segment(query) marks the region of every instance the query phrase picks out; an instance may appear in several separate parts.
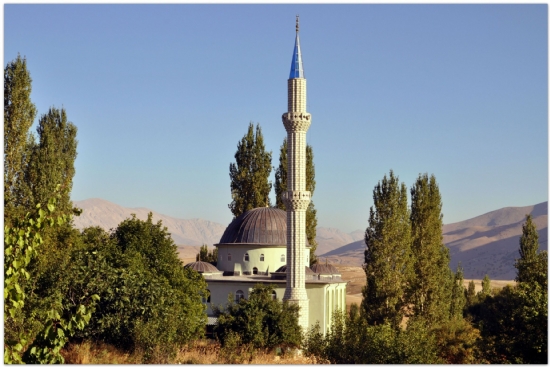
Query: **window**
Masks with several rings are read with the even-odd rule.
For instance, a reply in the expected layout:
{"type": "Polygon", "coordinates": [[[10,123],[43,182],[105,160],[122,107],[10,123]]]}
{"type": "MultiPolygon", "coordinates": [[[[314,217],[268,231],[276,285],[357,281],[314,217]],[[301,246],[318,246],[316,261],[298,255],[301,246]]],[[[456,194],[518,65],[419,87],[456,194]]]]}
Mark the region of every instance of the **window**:
{"type": "Polygon", "coordinates": [[[276,300],[277,298],[276,292],[274,291],[273,291],[271,296],[273,300],[276,300]]]}
{"type": "Polygon", "coordinates": [[[244,299],[244,292],[240,290],[239,289],[236,293],[235,297],[235,301],[238,302],[241,300],[239,299],[244,299]]]}
{"type": "Polygon", "coordinates": [[[231,261],[231,253],[228,253],[228,261],[231,261]]]}
{"type": "Polygon", "coordinates": [[[249,254],[247,253],[245,253],[244,257],[244,261],[249,261],[249,254]]]}
{"type": "Polygon", "coordinates": [[[281,262],[285,262],[285,254],[281,254],[281,262]]]}
{"type": "Polygon", "coordinates": [[[258,274],[258,269],[259,268],[255,267],[253,269],[253,274],[258,274]]]}
{"type": "Polygon", "coordinates": [[[264,259],[264,254],[261,254],[260,257],[260,261],[262,261],[263,263],[264,259]]]}
{"type": "Polygon", "coordinates": [[[202,298],[202,303],[210,303],[211,301],[211,295],[209,289],[208,290],[207,288],[205,296],[204,294],[202,298]]]}

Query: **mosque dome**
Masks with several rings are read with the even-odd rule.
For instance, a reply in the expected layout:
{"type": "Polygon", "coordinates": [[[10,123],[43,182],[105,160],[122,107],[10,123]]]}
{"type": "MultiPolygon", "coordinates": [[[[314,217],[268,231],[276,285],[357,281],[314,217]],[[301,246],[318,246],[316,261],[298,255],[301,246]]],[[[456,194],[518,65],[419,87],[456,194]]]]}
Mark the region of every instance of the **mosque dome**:
{"type": "MultiPolygon", "coordinates": [[[[310,267],[306,266],[305,267],[305,272],[306,276],[309,275],[315,275],[315,273],[310,267]]],[[[286,273],[286,271],[287,265],[283,265],[274,272],[279,273],[286,273]]]]}
{"type": "Polygon", "coordinates": [[[195,261],[197,262],[192,262],[185,265],[186,266],[183,267],[192,269],[200,273],[221,273],[221,271],[219,270],[213,265],[207,262],[199,261],[195,261]]]}
{"type": "Polygon", "coordinates": [[[287,213],[281,209],[269,207],[260,207],[248,211],[233,220],[226,229],[218,244],[243,244],[286,245],[287,241],[287,213]]]}
{"type": "Polygon", "coordinates": [[[317,263],[313,265],[312,264],[311,270],[320,275],[339,275],[341,274],[336,267],[330,264],[323,264],[317,263]]]}

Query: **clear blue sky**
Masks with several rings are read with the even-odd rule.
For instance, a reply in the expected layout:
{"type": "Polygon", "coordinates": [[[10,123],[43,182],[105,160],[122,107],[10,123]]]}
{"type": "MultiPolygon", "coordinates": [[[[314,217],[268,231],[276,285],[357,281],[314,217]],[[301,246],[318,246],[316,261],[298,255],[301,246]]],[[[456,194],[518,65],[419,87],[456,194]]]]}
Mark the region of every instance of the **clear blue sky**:
{"type": "Polygon", "coordinates": [[[286,86],[294,43],[295,14],[300,14],[302,55],[308,86],[308,110],[313,116],[307,139],[314,149],[317,187],[313,199],[317,209],[319,226],[334,227],[347,231],[366,229],[373,188],[391,168],[409,188],[419,173],[435,174],[443,197],[444,223],[456,222],[506,206],[526,206],[548,200],[548,5],[69,5],[8,5],[4,6],[4,65],[20,54],[26,56],[33,81],[32,99],[41,115],[52,105],[66,108],[70,120],[78,127],[78,153],[72,198],[76,200],[99,197],[127,207],[147,207],[178,218],[202,218],[228,225],[232,216],[227,206],[231,199],[228,172],[238,143],[251,121],[261,123],[267,149],[273,151],[273,165],[277,166],[280,145],[286,133],[280,117],[286,110],[286,86]]]}

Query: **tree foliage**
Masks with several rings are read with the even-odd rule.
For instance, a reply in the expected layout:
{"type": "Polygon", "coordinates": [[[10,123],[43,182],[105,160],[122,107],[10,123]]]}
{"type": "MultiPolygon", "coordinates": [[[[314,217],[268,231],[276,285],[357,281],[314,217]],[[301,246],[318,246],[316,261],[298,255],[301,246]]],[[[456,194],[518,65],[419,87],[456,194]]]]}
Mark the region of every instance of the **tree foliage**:
{"type": "Polygon", "coordinates": [[[196,256],[196,261],[200,261],[207,262],[215,266],[217,265],[218,252],[218,248],[214,248],[212,252],[209,252],[206,244],[203,244],[200,249],[199,253],[196,256]]]}
{"type": "Polygon", "coordinates": [[[75,172],[74,164],[77,154],[76,126],[67,120],[66,110],[53,107],[46,113],[40,117],[37,129],[38,142],[29,144],[30,156],[26,174],[27,192],[33,202],[44,204],[45,200],[51,196],[56,186],[60,184],[60,192],[59,209],[61,213],[69,214],[73,212],[72,203],[70,199],[73,179],[75,172]]]}
{"type": "MultiPolygon", "coordinates": [[[[275,181],[276,207],[286,211],[286,207],[283,201],[283,193],[288,190],[287,181],[287,169],[288,171],[287,151],[288,145],[286,136],[280,149],[279,164],[275,172],[275,181]]],[[[316,236],[317,219],[316,214],[316,210],[313,201],[310,201],[309,205],[306,211],[306,237],[310,246],[310,265],[316,264],[317,260],[315,253],[317,247],[316,236]]],[[[316,184],[315,177],[315,167],[313,161],[314,157],[312,147],[307,143],[306,150],[306,190],[310,192],[312,198],[314,193],[316,184]]]]}
{"type": "MultiPolygon", "coordinates": [[[[32,80],[26,65],[26,59],[18,55],[16,59],[8,63],[4,71],[4,216],[6,224],[15,215],[14,211],[20,201],[26,199],[18,189],[23,178],[27,147],[27,143],[29,136],[29,130],[37,113],[36,108],[30,98],[32,87],[32,80]]],[[[27,208],[29,211],[34,208],[27,208]]]]}
{"type": "Polygon", "coordinates": [[[484,359],[489,363],[525,363],[548,364],[547,336],[548,324],[548,291],[536,283],[519,283],[516,287],[506,286],[497,295],[486,297],[473,313],[475,322],[481,331],[480,348],[483,352],[484,359]]]}
{"type": "Polygon", "coordinates": [[[544,257],[546,255],[539,255],[539,249],[538,234],[535,223],[533,221],[531,215],[526,215],[526,221],[522,227],[522,235],[520,239],[520,245],[519,250],[520,258],[516,259],[515,266],[517,270],[516,282],[522,282],[533,283],[535,282],[544,286],[547,284],[547,275],[544,257]]]}
{"type": "Polygon", "coordinates": [[[397,178],[391,170],[389,177],[385,175],[382,181],[377,184],[373,192],[374,206],[370,208],[369,225],[365,234],[365,241],[366,245],[364,270],[366,274],[366,285],[363,290],[362,310],[369,325],[379,325],[388,323],[395,327],[399,325],[405,313],[409,303],[407,291],[409,285],[413,278],[413,260],[411,252],[411,242],[410,219],[407,203],[407,194],[405,184],[400,184],[397,178]]]}
{"type": "MultiPolygon", "coordinates": [[[[486,290],[480,292],[480,298],[481,302],[468,310],[481,332],[481,337],[479,344],[485,360],[490,363],[529,363],[548,364],[548,287],[547,282],[548,272],[547,251],[538,252],[538,235],[531,217],[527,216],[519,246],[520,258],[516,260],[515,266],[518,270],[516,279],[517,283],[515,287],[507,286],[495,295],[491,294],[486,290]]],[[[489,280],[486,275],[484,288],[490,288],[489,280]]]]}
{"type": "Polygon", "coordinates": [[[57,198],[53,197],[48,200],[47,211],[42,209],[41,204],[37,204],[35,212],[26,214],[24,218],[16,218],[12,225],[5,225],[4,291],[5,363],[63,363],[63,358],[60,353],[61,349],[72,335],[78,330],[82,330],[89,323],[91,315],[99,298],[97,294],[91,294],[71,300],[71,303],[63,302],[57,297],[49,297],[53,302],[48,303],[41,308],[32,303],[35,279],[31,283],[31,274],[28,270],[31,262],[41,255],[42,236],[45,226],[61,225],[68,219],[66,215],[53,215],[57,198]]]}
{"type": "Polygon", "coordinates": [[[451,301],[450,306],[449,315],[451,319],[462,319],[464,310],[466,303],[466,298],[465,289],[463,285],[463,269],[459,261],[455,275],[451,275],[452,280],[451,293],[451,301]]]}
{"type": "Polygon", "coordinates": [[[154,224],[151,212],[146,221],[139,220],[134,216],[122,222],[110,236],[99,227],[85,229],[82,234],[83,246],[79,251],[75,251],[72,260],[75,269],[86,263],[93,270],[85,282],[79,282],[72,287],[77,294],[96,292],[102,297],[98,309],[91,319],[90,326],[79,337],[100,340],[127,350],[141,349],[148,356],[156,346],[161,346],[168,353],[174,353],[175,347],[203,335],[206,318],[200,296],[206,292],[206,283],[200,274],[192,270],[184,268],[177,255],[177,250],[169,233],[160,221],[154,224]]]}
{"type": "Polygon", "coordinates": [[[314,355],[335,364],[415,364],[442,363],[437,354],[436,336],[430,333],[424,321],[419,319],[410,322],[406,330],[395,328],[387,323],[375,325],[369,325],[365,319],[356,312],[345,315],[340,312],[335,312],[331,326],[326,335],[321,334],[318,324],[309,330],[305,340],[304,350],[307,355],[314,355]]]}
{"type": "Polygon", "coordinates": [[[266,153],[260,126],[258,123],[254,134],[254,125],[251,122],[247,132],[238,144],[235,156],[236,163],[230,163],[230,183],[232,198],[232,202],[228,205],[235,218],[247,211],[257,207],[264,207],[270,205],[269,193],[272,185],[268,179],[272,169],[271,162],[271,151],[266,153]]]}
{"type": "Polygon", "coordinates": [[[414,268],[415,276],[411,282],[411,288],[414,317],[423,317],[430,325],[440,323],[448,319],[451,290],[449,281],[451,272],[449,267],[450,257],[448,248],[443,244],[442,223],[442,202],[439,188],[434,175],[423,174],[419,176],[411,189],[411,211],[410,218],[412,238],[412,252],[414,260],[414,268]]]}
{"type": "Polygon", "coordinates": [[[294,304],[290,304],[285,301],[282,302],[272,297],[273,287],[260,284],[256,284],[251,292],[248,299],[241,299],[237,302],[233,301],[230,294],[228,305],[222,306],[214,306],[213,309],[219,320],[214,330],[223,345],[232,336],[237,335],[240,344],[249,345],[255,348],[263,348],[272,349],[276,347],[299,347],[302,339],[301,328],[298,323],[298,317],[299,307],[294,304]]]}

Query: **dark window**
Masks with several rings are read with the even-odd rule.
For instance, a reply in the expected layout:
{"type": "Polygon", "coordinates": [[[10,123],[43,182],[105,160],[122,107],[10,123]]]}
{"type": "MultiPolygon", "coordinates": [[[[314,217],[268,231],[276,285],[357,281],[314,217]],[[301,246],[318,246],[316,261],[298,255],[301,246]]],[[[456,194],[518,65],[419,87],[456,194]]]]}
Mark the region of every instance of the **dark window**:
{"type": "Polygon", "coordinates": [[[259,268],[255,267],[253,269],[253,274],[258,274],[258,269],[259,268]]]}
{"type": "Polygon", "coordinates": [[[228,253],[228,261],[231,261],[231,253],[228,253]]]}
{"type": "Polygon", "coordinates": [[[260,257],[260,261],[262,261],[263,263],[264,259],[264,254],[261,254],[260,257]]]}
{"type": "Polygon", "coordinates": [[[244,257],[244,261],[249,261],[249,254],[247,253],[245,253],[244,257]]]}
{"type": "Polygon", "coordinates": [[[240,299],[244,299],[244,292],[240,290],[239,289],[236,293],[235,297],[235,301],[238,302],[239,302],[240,299]]]}
{"type": "Polygon", "coordinates": [[[277,296],[275,291],[273,291],[271,297],[272,295],[272,299],[275,300],[277,299],[277,296]]]}

